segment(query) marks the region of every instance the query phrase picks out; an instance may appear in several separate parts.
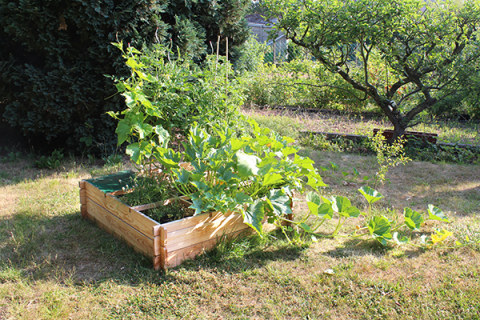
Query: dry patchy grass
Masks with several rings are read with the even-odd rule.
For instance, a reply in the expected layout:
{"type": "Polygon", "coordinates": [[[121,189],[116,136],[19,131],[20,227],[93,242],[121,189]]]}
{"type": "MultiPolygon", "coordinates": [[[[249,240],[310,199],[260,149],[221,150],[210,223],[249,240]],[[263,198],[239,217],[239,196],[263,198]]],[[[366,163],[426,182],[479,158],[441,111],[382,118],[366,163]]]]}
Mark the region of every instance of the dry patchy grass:
{"type": "MultiPolygon", "coordinates": [[[[291,127],[295,130],[306,130],[316,132],[330,132],[334,133],[363,135],[372,136],[374,128],[385,129],[392,129],[392,125],[388,120],[367,118],[360,116],[345,114],[331,114],[296,112],[280,110],[271,110],[265,109],[261,110],[249,109],[244,109],[242,114],[253,117],[260,123],[265,123],[280,122],[283,126],[275,129],[286,134],[292,134],[291,127]]],[[[438,134],[440,142],[480,145],[480,123],[462,123],[446,121],[429,121],[429,123],[420,124],[415,127],[408,130],[418,131],[438,134]]]]}
{"type": "MultiPolygon", "coordinates": [[[[173,318],[202,319],[268,319],[272,318],[303,319],[381,319],[480,318],[480,250],[479,246],[453,250],[441,249],[426,251],[408,247],[384,247],[373,241],[356,241],[345,239],[323,239],[313,243],[299,241],[297,246],[287,244],[279,234],[274,235],[280,240],[251,238],[222,245],[215,250],[166,272],[152,270],[150,262],[92,224],[80,218],[78,198],[78,181],[100,171],[72,166],[66,171],[39,171],[29,168],[27,162],[0,166],[0,170],[8,181],[0,185],[0,304],[0,318],[11,319],[98,319],[107,318],[136,319],[173,318]],[[324,273],[328,269],[334,270],[334,274],[324,273]]],[[[454,222],[446,227],[463,237],[467,234],[472,238],[480,239],[479,205],[480,197],[480,166],[436,164],[413,162],[404,167],[394,168],[388,174],[389,182],[378,188],[387,198],[378,203],[377,210],[407,206],[424,210],[428,203],[435,203],[454,218],[454,222]]],[[[343,170],[355,167],[363,175],[372,175],[376,170],[375,158],[309,151],[318,166],[327,166],[331,160],[343,170]]],[[[364,205],[355,190],[363,183],[361,179],[345,181],[340,171],[325,171],[324,176],[330,187],[323,192],[347,195],[358,205],[364,205]]],[[[301,200],[294,210],[299,215],[307,209],[301,200]]]]}

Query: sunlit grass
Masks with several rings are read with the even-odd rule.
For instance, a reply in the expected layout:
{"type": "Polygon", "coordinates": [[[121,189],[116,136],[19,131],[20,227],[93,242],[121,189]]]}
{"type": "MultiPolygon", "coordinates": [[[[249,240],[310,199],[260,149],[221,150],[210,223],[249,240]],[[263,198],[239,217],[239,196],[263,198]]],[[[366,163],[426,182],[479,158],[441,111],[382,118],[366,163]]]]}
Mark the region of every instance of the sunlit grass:
{"type": "MultiPolygon", "coordinates": [[[[449,249],[422,250],[411,247],[390,246],[384,247],[374,240],[363,241],[317,237],[317,243],[310,238],[295,238],[296,244],[289,244],[279,232],[262,239],[256,236],[234,241],[226,241],[212,251],[167,271],[154,271],[150,261],[100,229],[94,224],[81,218],[79,211],[78,182],[93,175],[100,175],[116,170],[67,164],[64,170],[34,170],[27,160],[18,163],[0,164],[1,179],[6,179],[0,186],[0,319],[207,319],[214,318],[237,319],[347,319],[406,319],[453,318],[476,319],[480,308],[480,245],[453,250],[449,249]]],[[[386,197],[374,205],[374,213],[391,216],[406,206],[424,212],[429,202],[439,206],[453,219],[450,224],[436,223],[426,226],[428,233],[438,226],[448,228],[461,240],[480,240],[480,165],[436,164],[422,162],[411,162],[406,165],[392,169],[387,174],[388,181],[376,188],[386,197]]],[[[356,189],[368,183],[362,177],[374,175],[377,169],[375,157],[304,149],[303,154],[312,157],[317,168],[329,168],[321,173],[329,187],[322,190],[323,195],[343,195],[349,197],[355,205],[364,210],[367,205],[356,189]],[[357,177],[341,174],[354,168],[360,173],[357,177]],[[335,163],[339,169],[333,170],[330,163],[335,163]]],[[[286,135],[300,128],[294,122],[281,119],[275,125],[278,130],[284,129],[286,135]]],[[[298,216],[307,211],[303,196],[298,194],[294,210],[298,216]]],[[[358,221],[352,221],[345,226],[353,229],[358,221]]]]}
{"type": "MultiPolygon", "coordinates": [[[[302,130],[348,134],[353,134],[371,136],[374,128],[383,129],[393,129],[391,123],[384,119],[376,119],[348,114],[343,115],[315,113],[311,114],[299,112],[272,110],[258,110],[244,109],[243,113],[263,124],[268,126],[273,129],[285,134],[289,132],[288,128],[294,128],[302,130]]],[[[407,130],[438,134],[438,142],[480,145],[480,123],[474,122],[459,123],[454,121],[446,121],[425,119],[425,122],[407,130]]]]}

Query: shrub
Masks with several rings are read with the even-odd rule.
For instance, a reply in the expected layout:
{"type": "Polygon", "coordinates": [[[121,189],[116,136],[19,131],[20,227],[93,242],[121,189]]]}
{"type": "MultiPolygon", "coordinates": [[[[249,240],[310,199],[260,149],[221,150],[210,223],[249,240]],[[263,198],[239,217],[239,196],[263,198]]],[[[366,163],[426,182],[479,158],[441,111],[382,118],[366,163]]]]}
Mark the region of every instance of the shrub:
{"type": "MultiPolygon", "coordinates": [[[[0,32],[0,106],[3,116],[11,125],[19,126],[33,145],[58,149],[82,151],[87,146],[94,147],[91,151],[111,153],[116,146],[115,128],[116,121],[104,113],[122,110],[126,107],[123,98],[117,94],[113,81],[103,75],[128,76],[128,71],[118,50],[110,44],[121,40],[137,47],[148,46],[155,41],[171,43],[190,55],[195,55],[200,61],[206,52],[209,40],[217,41],[217,35],[233,37],[229,44],[234,47],[244,41],[246,36],[246,25],[241,15],[245,1],[219,1],[215,7],[211,2],[192,3],[163,0],[124,0],[90,1],[36,0],[28,1],[0,0],[0,18],[2,25],[0,32]]],[[[236,53],[233,47],[230,51],[236,53]]]]}

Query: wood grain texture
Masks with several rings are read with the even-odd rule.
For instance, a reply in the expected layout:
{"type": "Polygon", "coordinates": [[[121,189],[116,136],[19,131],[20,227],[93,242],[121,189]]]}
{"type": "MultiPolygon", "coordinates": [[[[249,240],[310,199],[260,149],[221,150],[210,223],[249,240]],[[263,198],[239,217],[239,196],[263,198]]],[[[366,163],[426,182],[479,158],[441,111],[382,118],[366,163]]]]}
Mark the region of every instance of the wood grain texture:
{"type": "Polygon", "coordinates": [[[86,203],[84,205],[83,203],[80,207],[80,211],[83,218],[88,218],[87,206],[86,203]]]}
{"type": "Polygon", "coordinates": [[[196,244],[213,239],[248,228],[248,226],[243,223],[243,217],[238,213],[233,214],[210,217],[192,226],[178,230],[172,231],[167,227],[166,247],[168,252],[171,252],[182,248],[189,247],[196,244]]]}
{"type": "MultiPolygon", "coordinates": [[[[167,232],[172,232],[178,230],[192,227],[198,224],[205,223],[205,222],[225,215],[220,212],[213,212],[211,213],[206,213],[195,216],[189,217],[174,221],[162,224],[163,227],[169,231],[167,232]]],[[[232,213],[227,213],[230,214],[232,213]]]]}
{"type": "Polygon", "coordinates": [[[167,231],[161,226],[160,225],[160,230],[159,235],[154,237],[153,242],[154,240],[154,254],[157,256],[161,254],[161,250],[164,250],[161,248],[165,248],[167,241],[167,231]]]}
{"type": "Polygon", "coordinates": [[[133,228],[101,206],[87,198],[87,207],[89,218],[99,223],[100,226],[109,233],[124,241],[138,251],[139,251],[148,256],[154,256],[153,243],[153,239],[146,236],[133,228]]]}
{"type": "MultiPolygon", "coordinates": [[[[187,259],[192,259],[199,254],[203,253],[204,251],[214,247],[220,238],[220,235],[218,238],[214,238],[188,247],[173,251],[167,250],[166,258],[165,263],[165,268],[171,268],[177,266],[187,259]]],[[[244,235],[248,235],[252,233],[248,229],[244,229],[236,232],[231,233],[225,236],[229,239],[244,235]]]]}
{"type": "MultiPolygon", "coordinates": [[[[101,191],[90,183],[86,182],[85,185],[87,199],[95,203],[120,219],[124,222],[148,237],[153,239],[152,231],[154,226],[159,224],[156,221],[137,211],[124,204],[114,197],[101,191]]],[[[90,207],[88,207],[88,211],[90,212],[90,207]]]]}
{"type": "Polygon", "coordinates": [[[155,256],[153,260],[155,270],[164,269],[166,268],[165,264],[167,253],[167,252],[166,248],[161,248],[161,250],[160,254],[155,256]]]}
{"type": "Polygon", "coordinates": [[[80,195],[80,203],[81,205],[85,205],[86,203],[86,191],[84,187],[82,190],[81,188],[79,193],[80,195]]]}

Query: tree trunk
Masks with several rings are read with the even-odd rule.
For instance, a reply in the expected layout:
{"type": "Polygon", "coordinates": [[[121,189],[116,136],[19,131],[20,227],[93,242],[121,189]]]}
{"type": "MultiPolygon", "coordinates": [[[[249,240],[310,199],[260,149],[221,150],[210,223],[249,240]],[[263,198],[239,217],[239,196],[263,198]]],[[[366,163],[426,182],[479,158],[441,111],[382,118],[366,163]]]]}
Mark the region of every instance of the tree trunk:
{"type": "Polygon", "coordinates": [[[392,122],[394,126],[393,130],[393,134],[392,138],[387,142],[391,143],[403,137],[404,133],[405,133],[406,127],[405,125],[402,125],[401,121],[395,121],[397,122],[392,122]]]}

